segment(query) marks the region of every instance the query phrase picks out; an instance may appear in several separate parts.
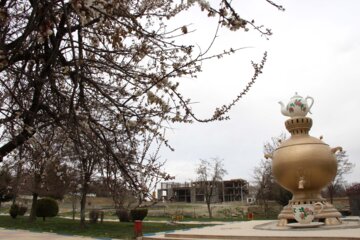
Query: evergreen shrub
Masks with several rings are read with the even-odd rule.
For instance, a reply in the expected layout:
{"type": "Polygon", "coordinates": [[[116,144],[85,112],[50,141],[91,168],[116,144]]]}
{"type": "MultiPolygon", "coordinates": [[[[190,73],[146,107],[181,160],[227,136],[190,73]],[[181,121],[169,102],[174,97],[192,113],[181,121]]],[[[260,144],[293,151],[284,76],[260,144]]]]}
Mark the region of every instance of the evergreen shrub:
{"type": "Polygon", "coordinates": [[[19,206],[16,204],[12,204],[9,211],[10,216],[15,219],[19,213],[19,206]]]}
{"type": "Polygon", "coordinates": [[[42,217],[45,222],[45,217],[54,217],[58,215],[59,209],[57,201],[51,198],[42,198],[37,201],[36,208],[36,216],[38,217],[42,217]]]}
{"type": "Polygon", "coordinates": [[[141,220],[141,221],[146,217],[148,213],[148,209],[146,208],[135,208],[137,209],[132,209],[130,212],[131,218],[133,221],[137,220],[141,220]]]}

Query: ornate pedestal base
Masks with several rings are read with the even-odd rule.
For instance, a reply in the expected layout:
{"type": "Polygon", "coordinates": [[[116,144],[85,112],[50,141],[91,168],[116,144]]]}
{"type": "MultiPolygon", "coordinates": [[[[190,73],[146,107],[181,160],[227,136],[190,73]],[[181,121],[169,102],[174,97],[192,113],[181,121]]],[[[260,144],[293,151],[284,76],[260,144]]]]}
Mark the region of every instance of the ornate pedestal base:
{"type": "MultiPolygon", "coordinates": [[[[284,207],[278,216],[279,221],[277,225],[280,226],[285,226],[289,223],[297,221],[294,218],[291,206],[293,205],[306,204],[312,204],[316,202],[320,202],[325,205],[324,206],[323,210],[319,214],[315,215],[315,221],[325,222],[325,225],[337,225],[342,223],[340,219],[341,215],[332,204],[328,203],[326,200],[322,199],[314,199],[298,200],[294,199],[296,200],[290,200],[288,205],[284,206],[284,207]]],[[[316,207],[316,210],[318,210],[318,207],[316,207]]]]}

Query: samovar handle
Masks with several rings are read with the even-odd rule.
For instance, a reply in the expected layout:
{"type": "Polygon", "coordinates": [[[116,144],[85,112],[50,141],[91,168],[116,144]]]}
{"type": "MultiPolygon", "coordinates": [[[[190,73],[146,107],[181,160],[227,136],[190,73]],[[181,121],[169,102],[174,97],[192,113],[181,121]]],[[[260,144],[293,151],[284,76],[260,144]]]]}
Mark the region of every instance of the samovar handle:
{"type": "Polygon", "coordinates": [[[334,154],[339,151],[343,151],[342,147],[338,146],[338,147],[331,148],[331,152],[334,154]]]}

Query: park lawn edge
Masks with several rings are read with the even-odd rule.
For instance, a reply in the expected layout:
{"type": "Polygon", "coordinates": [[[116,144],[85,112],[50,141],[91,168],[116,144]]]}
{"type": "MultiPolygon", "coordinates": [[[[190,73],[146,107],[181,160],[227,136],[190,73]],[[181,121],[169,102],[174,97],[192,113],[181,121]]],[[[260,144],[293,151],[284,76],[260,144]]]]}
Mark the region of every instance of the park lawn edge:
{"type": "MultiPolygon", "coordinates": [[[[30,223],[27,216],[13,219],[9,216],[0,216],[0,227],[8,229],[17,229],[26,230],[34,232],[48,232],[63,235],[71,235],[101,238],[113,238],[130,239],[134,237],[134,227],[133,223],[107,222],[92,224],[87,222],[85,227],[81,228],[79,220],[74,220],[56,217],[47,219],[45,222],[39,218],[34,223],[30,223]]],[[[209,225],[200,224],[188,225],[182,224],[170,225],[165,223],[143,222],[143,233],[144,235],[148,234],[193,228],[209,226],[209,225]]]]}

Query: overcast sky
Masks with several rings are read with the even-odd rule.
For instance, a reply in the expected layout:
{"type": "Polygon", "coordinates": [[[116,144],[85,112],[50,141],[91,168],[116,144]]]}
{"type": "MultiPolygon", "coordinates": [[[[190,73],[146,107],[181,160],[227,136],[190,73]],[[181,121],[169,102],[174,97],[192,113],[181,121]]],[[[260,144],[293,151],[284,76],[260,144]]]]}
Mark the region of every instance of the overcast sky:
{"type": "MultiPolygon", "coordinates": [[[[332,147],[341,146],[347,151],[350,159],[356,166],[351,174],[346,177],[349,182],[360,182],[360,82],[360,1],[323,0],[323,1],[302,0],[276,1],[286,8],[286,12],[281,12],[264,1],[236,1],[240,16],[250,20],[254,18],[256,24],[263,24],[273,30],[274,34],[268,41],[253,30],[246,33],[241,31],[234,33],[222,28],[213,49],[213,53],[232,47],[252,47],[240,51],[234,55],[218,60],[204,62],[203,71],[197,79],[181,79],[180,84],[183,95],[191,98],[194,103],[193,108],[200,118],[210,117],[215,108],[231,101],[244,87],[252,75],[251,60],[259,61],[264,51],[268,51],[268,60],[264,69],[264,74],[260,76],[255,85],[240,103],[235,106],[230,113],[231,120],[207,124],[198,123],[173,125],[173,130],[167,132],[170,143],[176,150],[172,152],[163,148],[160,154],[162,159],[167,160],[165,169],[176,177],[175,181],[189,181],[195,179],[195,168],[201,159],[216,157],[223,159],[228,173],[226,179],[237,178],[252,179],[253,170],[263,157],[263,144],[273,137],[285,132],[284,122],[287,118],[281,115],[279,101],[287,102],[297,91],[302,97],[311,96],[315,101],[312,110],[313,127],[310,133],[314,137],[324,136],[323,140],[332,147]]],[[[193,24],[188,28],[196,31],[188,35],[187,41],[192,41],[200,46],[206,46],[210,41],[211,35],[215,30],[215,19],[211,20],[198,10],[193,9],[179,18],[179,24],[193,24]]]]}

